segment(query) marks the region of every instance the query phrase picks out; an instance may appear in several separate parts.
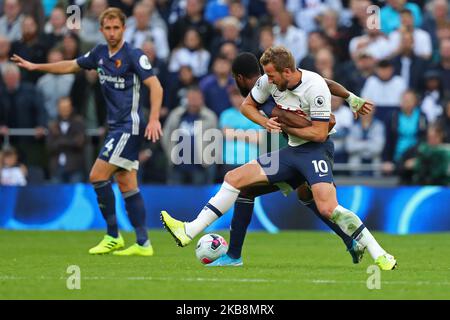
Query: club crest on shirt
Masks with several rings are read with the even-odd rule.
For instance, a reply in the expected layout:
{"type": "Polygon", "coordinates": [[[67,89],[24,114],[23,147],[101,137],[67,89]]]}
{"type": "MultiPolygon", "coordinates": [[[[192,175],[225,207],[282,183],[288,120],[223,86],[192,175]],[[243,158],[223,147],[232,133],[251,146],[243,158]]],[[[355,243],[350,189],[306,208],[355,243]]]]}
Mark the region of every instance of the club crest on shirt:
{"type": "Polygon", "coordinates": [[[122,64],[122,61],[120,59],[116,59],[118,60],[115,60],[115,64],[116,68],[120,68],[122,64]]]}
{"type": "Polygon", "coordinates": [[[322,107],[324,105],[325,101],[324,97],[322,96],[317,96],[314,101],[315,105],[318,107],[322,107]]]}

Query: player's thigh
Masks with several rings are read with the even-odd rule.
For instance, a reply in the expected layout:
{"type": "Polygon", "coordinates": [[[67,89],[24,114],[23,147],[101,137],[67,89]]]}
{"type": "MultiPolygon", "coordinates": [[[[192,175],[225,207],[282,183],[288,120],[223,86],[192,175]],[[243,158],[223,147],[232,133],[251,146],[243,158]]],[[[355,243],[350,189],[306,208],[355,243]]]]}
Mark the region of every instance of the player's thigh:
{"type": "Polygon", "coordinates": [[[256,160],[264,172],[270,185],[274,185],[286,195],[297,187],[290,184],[293,182],[299,174],[297,168],[290,162],[294,162],[299,159],[293,159],[292,148],[290,147],[287,147],[262,155],[256,160]]]}
{"type": "Polygon", "coordinates": [[[263,184],[269,183],[267,177],[259,164],[256,160],[252,161],[228,172],[225,176],[224,181],[228,183],[234,187],[238,189],[254,185],[263,184]]]}
{"type": "Polygon", "coordinates": [[[99,158],[97,158],[90,172],[89,179],[90,182],[93,183],[100,181],[104,181],[109,180],[118,169],[118,167],[107,162],[99,158]]]}
{"type": "Polygon", "coordinates": [[[122,194],[123,193],[139,189],[138,188],[137,175],[137,171],[135,170],[128,171],[126,170],[119,170],[114,175],[119,188],[122,194]]]}
{"type": "Polygon", "coordinates": [[[319,211],[326,218],[330,219],[332,214],[334,210],[338,205],[336,191],[336,189],[333,183],[321,182],[322,183],[317,183],[311,186],[311,190],[313,195],[314,200],[319,211]]]}

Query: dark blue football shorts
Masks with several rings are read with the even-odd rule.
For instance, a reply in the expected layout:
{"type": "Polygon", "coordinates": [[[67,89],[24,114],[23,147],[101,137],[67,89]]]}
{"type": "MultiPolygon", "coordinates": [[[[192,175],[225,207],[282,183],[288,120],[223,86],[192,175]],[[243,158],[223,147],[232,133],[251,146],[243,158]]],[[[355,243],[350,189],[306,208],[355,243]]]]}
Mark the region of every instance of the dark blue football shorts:
{"type": "MultiPolygon", "coordinates": [[[[322,182],[333,183],[333,177],[332,170],[334,155],[334,144],[329,138],[325,142],[321,143],[309,142],[296,147],[288,146],[276,151],[262,155],[257,160],[263,169],[270,183],[280,186],[280,183],[289,185],[292,189],[296,189],[300,185],[307,181],[310,186],[322,182]]],[[[285,193],[282,187],[279,189],[285,193]]]]}
{"type": "Polygon", "coordinates": [[[120,131],[112,131],[107,136],[98,157],[103,160],[116,166],[124,169],[130,171],[134,169],[138,171],[139,165],[138,158],[141,145],[143,141],[143,134],[133,135],[131,133],[120,131]]]}

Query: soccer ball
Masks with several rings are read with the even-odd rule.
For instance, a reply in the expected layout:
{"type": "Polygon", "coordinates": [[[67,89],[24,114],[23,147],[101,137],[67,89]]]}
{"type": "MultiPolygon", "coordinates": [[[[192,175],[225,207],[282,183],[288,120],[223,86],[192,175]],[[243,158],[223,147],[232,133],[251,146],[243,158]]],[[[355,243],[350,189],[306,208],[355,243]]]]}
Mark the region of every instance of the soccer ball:
{"type": "Polygon", "coordinates": [[[217,234],[206,234],[200,238],[197,244],[196,249],[196,256],[200,261],[200,262],[204,264],[208,264],[212,262],[218,258],[226,253],[228,249],[228,244],[226,240],[221,236],[217,234]]]}

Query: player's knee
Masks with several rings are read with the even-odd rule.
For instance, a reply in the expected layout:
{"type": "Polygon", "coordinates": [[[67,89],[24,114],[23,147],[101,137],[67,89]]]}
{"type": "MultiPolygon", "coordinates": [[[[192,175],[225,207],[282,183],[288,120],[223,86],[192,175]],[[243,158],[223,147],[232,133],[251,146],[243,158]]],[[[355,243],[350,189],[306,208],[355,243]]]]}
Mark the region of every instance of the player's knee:
{"type": "Polygon", "coordinates": [[[119,189],[121,192],[122,193],[126,193],[137,189],[137,182],[133,181],[133,179],[127,179],[119,178],[117,179],[116,179],[119,189]]]}
{"type": "Polygon", "coordinates": [[[241,187],[242,178],[240,176],[237,172],[235,168],[234,170],[229,171],[225,174],[224,181],[231,185],[232,186],[238,189],[241,187]]]}
{"type": "Polygon", "coordinates": [[[327,203],[321,202],[316,201],[316,205],[319,211],[322,216],[328,219],[331,219],[333,211],[336,208],[327,203]]]}
{"type": "Polygon", "coordinates": [[[89,175],[89,181],[91,184],[95,184],[96,182],[108,180],[109,179],[106,179],[101,175],[97,172],[95,171],[91,171],[89,175]]]}

